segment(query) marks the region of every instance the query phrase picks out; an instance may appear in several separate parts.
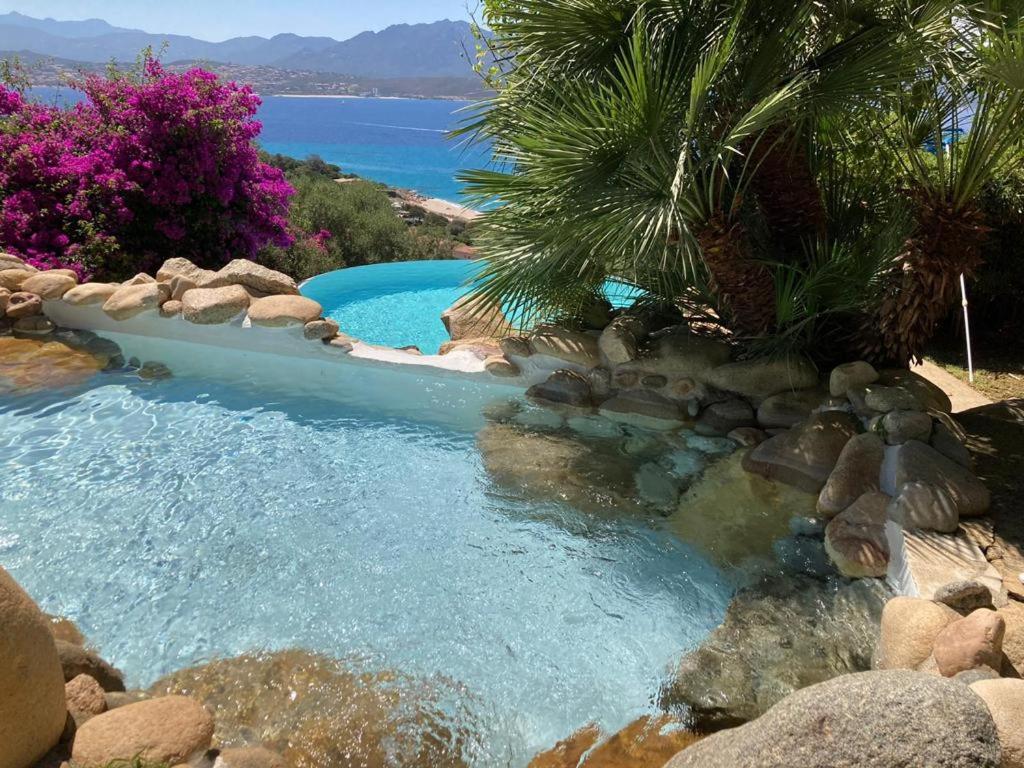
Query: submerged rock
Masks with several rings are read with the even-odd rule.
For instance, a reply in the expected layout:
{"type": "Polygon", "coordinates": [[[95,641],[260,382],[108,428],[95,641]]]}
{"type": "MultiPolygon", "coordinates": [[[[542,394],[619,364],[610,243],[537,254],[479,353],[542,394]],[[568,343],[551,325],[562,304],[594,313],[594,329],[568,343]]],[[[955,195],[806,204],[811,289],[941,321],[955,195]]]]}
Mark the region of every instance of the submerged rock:
{"type": "Polygon", "coordinates": [[[639,513],[644,506],[638,501],[634,473],[640,467],[637,461],[618,452],[616,441],[585,441],[555,434],[542,434],[518,428],[512,425],[491,423],[478,434],[477,440],[486,470],[493,480],[508,489],[528,498],[564,502],[583,512],[598,514],[639,513]]]}
{"type": "Polygon", "coordinates": [[[887,591],[878,581],[848,582],[834,578],[825,581],[803,576],[775,576],[740,591],[727,610],[725,620],[698,649],[686,656],[660,694],[661,706],[672,711],[682,707],[689,708],[692,727],[698,731],[713,731],[752,721],[787,696],[800,689],[842,675],[869,669],[887,591]]]}
{"type": "Polygon", "coordinates": [[[61,342],[5,337],[0,337],[0,391],[32,391],[73,386],[83,383],[105,368],[109,359],[91,354],[85,350],[73,348],[61,342]]]}
{"type": "MultiPolygon", "coordinates": [[[[751,558],[773,558],[773,542],[788,535],[790,519],[795,515],[813,515],[815,498],[798,490],[777,484],[745,471],[742,466],[743,453],[736,453],[708,466],[699,481],[695,482],[683,496],[667,524],[676,535],[701,549],[716,562],[726,566],[737,566],[751,558]]],[[[665,461],[677,468],[682,457],[671,454],[665,461]]]]}
{"type": "Polygon", "coordinates": [[[227,659],[178,672],[156,683],[151,690],[156,694],[186,694],[202,702],[215,718],[217,744],[229,748],[260,744],[282,756],[288,768],[322,768],[326,766],[402,766],[406,768],[460,768],[466,765],[464,753],[473,738],[462,718],[468,693],[448,682],[418,680],[390,672],[368,673],[349,667],[345,663],[305,651],[293,650],[227,659]]]}
{"type": "Polygon", "coordinates": [[[687,730],[678,719],[664,715],[641,717],[607,739],[597,725],[590,725],[579,730],[547,751],[539,754],[530,762],[528,768],[648,768],[658,768],[678,752],[699,741],[701,737],[687,730]]]}
{"type": "Polygon", "coordinates": [[[999,768],[1001,751],[995,723],[984,701],[964,684],[910,671],[888,671],[849,675],[796,692],[755,722],[715,735],[681,753],[664,768],[835,768],[839,766],[862,768],[893,768],[897,766],[922,766],[949,768],[999,768]]]}

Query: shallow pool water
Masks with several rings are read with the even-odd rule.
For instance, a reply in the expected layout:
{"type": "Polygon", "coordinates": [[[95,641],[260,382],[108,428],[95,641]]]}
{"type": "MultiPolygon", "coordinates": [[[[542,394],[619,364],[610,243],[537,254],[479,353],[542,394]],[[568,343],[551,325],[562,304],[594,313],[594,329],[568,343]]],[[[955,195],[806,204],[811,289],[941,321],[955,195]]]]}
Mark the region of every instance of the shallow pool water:
{"type": "Polygon", "coordinates": [[[126,670],[131,685],[145,685],[164,673],[207,659],[258,649],[307,648],[341,657],[359,655],[371,665],[415,676],[440,675],[464,685],[487,751],[477,764],[524,766],[532,755],[590,721],[614,730],[649,710],[665,670],[721,620],[730,592],[729,577],[674,535],[636,516],[584,516],[568,506],[516,498],[496,487],[484,469],[473,429],[430,424],[413,417],[383,417],[341,402],[273,395],[248,385],[183,377],[147,383],[128,373],[112,373],[71,391],[0,395],[0,561],[47,610],[71,616],[108,660],[126,670]]]}
{"type": "MultiPolygon", "coordinates": [[[[337,321],[345,333],[367,342],[394,347],[416,346],[426,354],[435,354],[442,345],[450,340],[440,315],[466,294],[483,263],[463,260],[378,264],[337,271],[315,277],[302,286],[302,293],[320,303],[329,317],[337,321]]],[[[614,306],[629,306],[640,295],[636,290],[623,284],[610,281],[604,291],[614,306]]]]}

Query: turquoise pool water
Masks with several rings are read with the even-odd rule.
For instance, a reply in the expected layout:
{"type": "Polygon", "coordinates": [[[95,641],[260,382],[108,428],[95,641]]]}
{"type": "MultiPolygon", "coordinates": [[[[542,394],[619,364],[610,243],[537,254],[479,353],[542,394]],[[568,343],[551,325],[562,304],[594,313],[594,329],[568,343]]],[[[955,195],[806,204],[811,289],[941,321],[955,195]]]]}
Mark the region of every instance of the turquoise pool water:
{"type": "MultiPolygon", "coordinates": [[[[344,332],[366,342],[394,347],[416,346],[426,354],[434,354],[450,338],[439,316],[466,294],[472,281],[482,266],[481,262],[453,260],[390,263],[346,269],[318,276],[303,285],[302,293],[323,305],[326,315],[338,321],[344,332]]],[[[614,306],[626,306],[634,302],[638,294],[628,286],[610,282],[605,289],[614,306]]]]}
{"type": "MultiPolygon", "coordinates": [[[[505,492],[485,472],[475,435],[480,416],[427,424],[420,403],[398,404],[387,416],[363,406],[269,391],[257,381],[185,376],[148,384],[127,373],[102,374],[76,390],[27,395],[0,395],[0,561],[47,610],[71,616],[108,659],[126,671],[130,685],[147,685],[155,676],[202,660],[256,649],[302,647],[340,656],[359,655],[371,666],[423,677],[439,675],[464,685],[480,734],[479,766],[524,766],[532,755],[592,720],[614,730],[647,711],[666,668],[721,620],[730,591],[727,577],[690,546],[645,520],[616,515],[586,516],[562,504],[531,501],[505,492]]],[[[190,359],[200,360],[205,349],[196,347],[190,359]]],[[[387,399],[386,385],[378,384],[376,394],[387,399]]]]}

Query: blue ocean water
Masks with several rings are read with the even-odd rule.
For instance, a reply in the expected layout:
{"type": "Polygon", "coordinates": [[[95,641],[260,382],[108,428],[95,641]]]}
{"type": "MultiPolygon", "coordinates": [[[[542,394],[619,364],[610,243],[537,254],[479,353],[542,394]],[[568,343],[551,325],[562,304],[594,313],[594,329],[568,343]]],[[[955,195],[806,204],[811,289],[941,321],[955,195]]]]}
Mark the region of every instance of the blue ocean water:
{"type": "MultiPolygon", "coordinates": [[[[264,127],[259,144],[268,151],[302,159],[313,154],[342,167],[344,171],[396,187],[415,190],[427,196],[463,202],[462,187],[455,178],[460,170],[486,166],[490,158],[489,148],[484,146],[466,146],[465,142],[450,139],[448,133],[462,122],[471,103],[459,101],[370,98],[331,98],[262,96],[264,102],[258,116],[264,127]]],[[[75,102],[79,96],[75,91],[62,88],[36,88],[31,91],[33,97],[44,102],[75,102]]]]}
{"type": "Polygon", "coordinates": [[[471,106],[468,102],[430,100],[385,99],[346,99],[265,97],[260,117],[264,127],[260,142],[267,151],[303,158],[314,153],[352,173],[396,187],[412,189],[428,196],[457,201],[462,200],[461,186],[455,178],[460,169],[485,167],[490,157],[486,147],[468,147],[462,142],[449,139],[448,135],[466,116],[459,111],[471,106]]]}

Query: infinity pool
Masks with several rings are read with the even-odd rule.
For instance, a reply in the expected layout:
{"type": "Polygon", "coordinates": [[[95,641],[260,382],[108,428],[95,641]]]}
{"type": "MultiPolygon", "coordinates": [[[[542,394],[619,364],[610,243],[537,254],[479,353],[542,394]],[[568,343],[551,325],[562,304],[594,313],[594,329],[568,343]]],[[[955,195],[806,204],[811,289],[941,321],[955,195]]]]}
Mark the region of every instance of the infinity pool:
{"type": "MultiPolygon", "coordinates": [[[[371,265],[332,272],[313,278],[302,286],[302,293],[320,303],[328,316],[337,321],[345,333],[370,343],[394,347],[416,346],[426,354],[434,354],[450,338],[440,318],[443,312],[468,293],[470,285],[483,263],[463,260],[409,262],[371,265]]],[[[633,288],[610,281],[605,290],[614,306],[624,306],[632,303],[638,295],[633,288]]]]}
{"type": "Polygon", "coordinates": [[[257,381],[181,375],[162,382],[144,382],[127,372],[98,375],[75,390],[0,396],[0,560],[47,610],[72,617],[107,659],[126,670],[130,685],[148,685],[156,676],[203,660],[258,649],[306,648],[342,657],[357,655],[372,666],[419,677],[440,676],[464,685],[483,749],[474,764],[524,766],[533,754],[594,720],[612,731],[647,711],[667,667],[720,621],[730,594],[729,578],[695,550],[644,516],[621,514],[586,515],[565,504],[533,500],[498,487],[485,471],[475,433],[485,422],[477,414],[445,424],[419,418],[419,403],[384,413],[348,402],[270,392],[257,381]]]}

